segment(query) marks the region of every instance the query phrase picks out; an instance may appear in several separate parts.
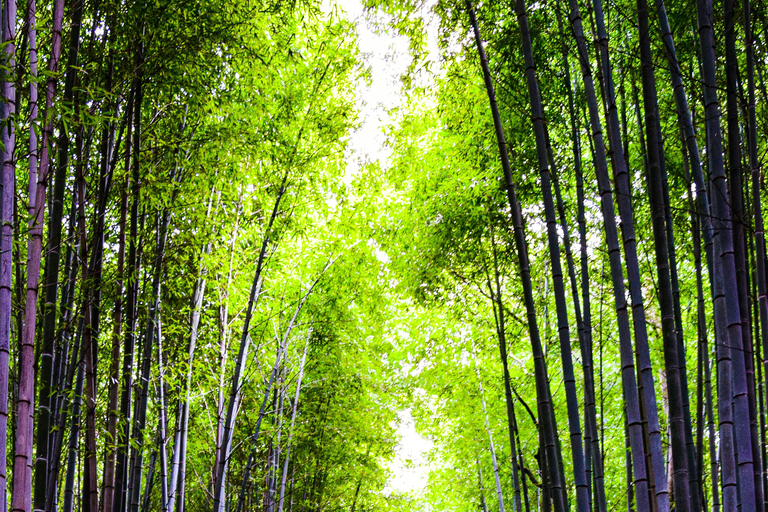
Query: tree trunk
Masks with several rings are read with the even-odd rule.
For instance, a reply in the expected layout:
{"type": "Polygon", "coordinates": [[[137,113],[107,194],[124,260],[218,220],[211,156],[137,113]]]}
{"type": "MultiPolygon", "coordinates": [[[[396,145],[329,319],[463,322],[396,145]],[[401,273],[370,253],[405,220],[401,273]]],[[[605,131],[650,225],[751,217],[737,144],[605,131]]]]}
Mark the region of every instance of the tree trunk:
{"type": "MultiPolygon", "coordinates": [[[[9,356],[11,332],[12,298],[11,293],[13,265],[13,220],[15,189],[15,174],[13,156],[15,144],[15,133],[13,123],[15,108],[15,78],[5,74],[15,68],[14,54],[15,50],[16,0],[4,0],[0,17],[0,37],[4,46],[3,64],[4,68],[0,82],[0,93],[2,97],[0,104],[0,125],[2,145],[2,173],[0,180],[2,187],[2,204],[0,204],[0,398],[0,488],[3,509],[7,508],[7,440],[10,436],[7,430],[8,416],[9,356]]],[[[24,507],[24,470],[21,475],[14,474],[14,485],[18,480],[21,504],[24,507]]],[[[30,432],[28,443],[31,457],[31,447],[32,441],[30,432]]],[[[27,488],[27,496],[31,490],[27,488]]]]}
{"type": "Polygon", "coordinates": [[[485,83],[493,118],[497,141],[514,228],[515,242],[518,255],[518,264],[524,291],[526,311],[530,338],[534,360],[535,375],[540,422],[542,426],[545,456],[548,460],[551,486],[556,512],[564,512],[566,507],[565,489],[560,481],[560,474],[557,461],[556,444],[557,434],[554,427],[554,417],[545,360],[540,338],[536,315],[522,215],[514,188],[504,134],[496,101],[495,93],[475,14],[471,2],[467,0],[466,7],[469,14],[480,59],[485,83]]]}
{"type": "Polygon", "coordinates": [[[252,447],[246,465],[240,491],[236,512],[240,512],[244,500],[247,487],[250,477],[250,472],[256,454],[257,442],[259,437],[261,424],[265,415],[266,407],[272,387],[277,376],[281,360],[287,348],[289,341],[289,337],[297,319],[306,301],[309,297],[321,278],[335,260],[331,260],[310,286],[299,302],[287,327],[282,340],[278,348],[276,358],[264,395],[253,433],[250,437],[252,447]]]}
{"type": "Polygon", "coordinates": [[[299,373],[297,378],[296,391],[292,408],[291,423],[290,423],[286,454],[284,458],[284,465],[282,473],[282,479],[280,487],[280,495],[278,505],[277,512],[283,512],[284,504],[286,480],[288,472],[288,465],[290,458],[291,445],[293,436],[293,432],[298,406],[299,397],[301,389],[301,384],[305,366],[307,351],[311,337],[312,331],[310,328],[299,368],[299,373]]]}
{"type": "Polygon", "coordinates": [[[502,364],[505,393],[505,399],[511,455],[511,460],[514,489],[514,512],[522,512],[522,507],[519,479],[519,471],[517,457],[517,450],[514,433],[514,406],[512,396],[507,354],[506,327],[504,313],[504,306],[501,292],[499,271],[495,239],[493,235],[493,227],[491,226],[491,240],[494,262],[495,292],[489,277],[487,282],[495,317],[500,356],[502,364]]]}
{"type": "Polygon", "coordinates": [[[485,400],[483,394],[483,389],[479,370],[476,359],[475,355],[475,368],[478,380],[479,392],[482,406],[485,429],[489,439],[489,451],[491,456],[496,486],[497,498],[500,512],[505,512],[503,496],[499,473],[499,467],[496,455],[496,451],[493,441],[492,432],[490,428],[487,410],[485,400]]]}
{"type": "MultiPolygon", "coordinates": [[[[65,480],[64,499],[62,510],[64,512],[72,512],[73,508],[74,486],[77,461],[77,449],[81,424],[81,406],[85,369],[84,363],[77,364],[77,380],[75,389],[72,418],[72,423],[68,447],[67,468],[65,480]]],[[[78,354],[74,358],[79,359],[78,354]]]]}
{"type": "MultiPolygon", "coordinates": [[[[263,243],[258,257],[256,270],[252,284],[249,301],[247,307],[237,360],[235,364],[235,372],[233,376],[224,429],[223,439],[217,451],[217,465],[213,495],[214,495],[212,512],[224,512],[225,504],[225,481],[231,446],[231,442],[236,415],[236,405],[240,392],[243,366],[246,361],[250,341],[249,326],[253,310],[260,297],[263,266],[267,250],[272,234],[273,225],[279,211],[280,202],[285,192],[288,175],[287,173],[282,180],[268,224],[265,231],[263,243]]],[[[260,413],[258,424],[260,425],[262,414],[260,413]]]]}
{"type": "MultiPolygon", "coordinates": [[[[601,204],[612,279],[619,334],[623,386],[630,432],[630,444],[632,449],[635,480],[635,491],[638,512],[647,512],[651,510],[648,491],[648,481],[645,463],[645,448],[643,444],[643,433],[638,394],[636,383],[627,305],[624,290],[624,282],[615,217],[612,189],[607,168],[607,161],[594,86],[590,68],[587,47],[581,24],[581,16],[578,4],[575,0],[570,0],[570,18],[577,44],[587,100],[595,153],[595,166],[601,200],[601,204]]],[[[657,497],[663,504],[666,494],[657,488],[657,497]]],[[[649,449],[653,452],[660,451],[660,446],[655,449],[653,444],[649,449]]],[[[614,163],[623,162],[623,158],[616,158],[614,163]]],[[[656,453],[656,458],[661,459],[661,453],[656,453]]],[[[651,372],[648,364],[647,373],[651,372]]]]}
{"type": "MultiPolygon", "coordinates": [[[[185,504],[184,496],[185,496],[187,460],[187,443],[189,431],[189,414],[194,358],[198,335],[203,299],[205,294],[207,271],[205,263],[205,256],[209,255],[211,250],[211,243],[206,243],[203,254],[200,260],[200,267],[198,277],[192,297],[192,311],[191,316],[187,365],[188,364],[184,398],[180,405],[180,434],[178,452],[179,467],[176,481],[171,477],[171,492],[169,510],[174,512],[174,503],[177,503],[179,512],[183,512],[185,504]]],[[[206,218],[210,216],[213,194],[212,190],[206,218]]]]}
{"type": "MultiPolygon", "coordinates": [[[[48,69],[52,76],[47,80],[45,92],[45,104],[43,112],[42,135],[39,153],[34,129],[30,129],[30,181],[29,194],[30,200],[35,196],[35,203],[30,202],[30,246],[27,253],[36,255],[37,263],[33,271],[37,273],[34,284],[36,293],[39,282],[40,256],[42,248],[42,228],[46,198],[46,190],[50,169],[50,158],[47,144],[52,139],[53,125],[52,105],[57,81],[54,77],[58,72],[61,54],[61,45],[64,4],[63,0],[56,0],[53,6],[53,20],[51,48],[51,54],[48,64],[48,69]],[[40,165],[39,174],[37,171],[38,155],[40,165]],[[33,248],[33,237],[36,243],[33,248]],[[36,187],[31,186],[36,182],[36,187]]],[[[46,510],[49,458],[49,442],[50,435],[52,363],[54,348],[54,334],[44,332],[44,340],[40,357],[40,388],[38,398],[38,411],[35,426],[37,430],[36,444],[37,452],[35,467],[34,506],[35,510],[46,510]]],[[[30,102],[36,112],[38,98],[36,81],[37,73],[37,52],[35,44],[36,7],[35,0],[28,0],[28,22],[30,33],[30,72],[33,77],[30,94],[30,102]]],[[[34,336],[36,319],[37,293],[35,294],[35,311],[30,318],[28,308],[26,314],[33,326],[26,330],[34,336]]],[[[30,113],[30,122],[35,123],[37,115],[30,113]]],[[[28,270],[27,282],[29,287],[30,279],[30,271],[28,270]]],[[[50,307],[55,311],[56,305],[51,303],[50,307]]]]}
{"type": "MultiPolygon", "coordinates": [[[[130,181],[126,179],[124,188],[121,194],[121,201],[119,225],[116,286],[116,294],[113,317],[112,352],[111,356],[107,435],[108,448],[105,459],[104,470],[104,487],[103,512],[113,512],[116,488],[118,484],[115,468],[116,458],[120,445],[117,432],[120,385],[120,363],[121,341],[123,322],[123,304],[125,253],[127,218],[129,204],[128,191],[130,181]]],[[[131,119],[132,103],[132,98],[128,100],[127,119],[131,119]]],[[[128,140],[130,140],[131,130],[129,121],[128,126],[128,140]]],[[[130,144],[126,148],[130,153],[130,144]]]]}
{"type": "Polygon", "coordinates": [[[123,420],[122,432],[118,433],[115,482],[115,495],[113,512],[125,512],[128,503],[129,465],[128,458],[129,440],[131,436],[131,405],[133,394],[133,373],[137,318],[137,304],[140,263],[138,258],[140,190],[138,166],[133,165],[133,158],[139,154],[136,146],[140,144],[140,140],[131,132],[136,117],[134,111],[137,107],[137,99],[138,81],[135,81],[131,95],[133,101],[129,102],[132,106],[129,112],[130,120],[127,127],[125,166],[127,186],[130,190],[131,202],[129,237],[129,249],[126,280],[129,284],[126,295],[126,324],[122,369],[120,407],[120,416],[123,420]]]}
{"type": "MultiPolygon", "coordinates": [[[[762,204],[760,181],[760,162],[758,157],[756,112],[755,105],[755,68],[754,45],[755,38],[752,31],[751,14],[751,4],[749,0],[744,0],[744,23],[747,66],[747,84],[748,94],[747,115],[748,119],[747,132],[748,158],[752,184],[754,227],[755,263],[758,300],[760,333],[756,345],[765,351],[768,340],[768,293],[766,289],[766,257],[764,224],[762,214],[762,204]]],[[[763,510],[768,512],[768,476],[765,472],[762,476],[763,488],[763,510]]],[[[763,472],[766,468],[765,443],[765,430],[761,427],[763,450],[763,472]]],[[[768,377],[768,357],[763,356],[763,361],[757,361],[765,366],[764,375],[768,377]]],[[[764,410],[764,402],[760,400],[761,410],[764,410]]],[[[761,353],[758,349],[758,358],[761,353]]],[[[764,395],[768,398],[768,393],[764,395]]]]}
{"type": "Polygon", "coordinates": [[[646,134],[648,153],[648,189],[654,239],[660,308],[662,317],[662,330],[669,409],[668,418],[672,456],[675,509],[680,512],[697,511],[698,485],[689,488],[687,440],[683,407],[683,392],[680,372],[686,361],[679,361],[678,336],[675,322],[674,297],[670,268],[661,163],[662,153],[660,141],[656,84],[650,40],[646,0],[637,0],[638,24],[640,43],[641,67],[646,134]]]}
{"type": "Polygon", "coordinates": [[[582,442],[578,397],[571,353],[570,336],[566,295],[560,257],[560,251],[554,202],[551,185],[552,177],[550,173],[548,147],[541,96],[535,71],[535,63],[531,41],[526,8],[523,0],[516,0],[517,19],[520,26],[525,66],[525,72],[531,107],[531,116],[533,122],[546,223],[551,269],[554,287],[561,357],[567,406],[572,456],[573,474],[577,498],[577,511],[582,512],[589,512],[591,508],[582,442]]]}
{"type": "MultiPolygon", "coordinates": [[[[481,505],[483,512],[488,512],[488,508],[486,503],[485,494],[485,490],[484,486],[482,470],[480,462],[479,455],[477,455],[476,460],[478,475],[478,481],[481,505]]],[[[353,506],[350,512],[354,512],[354,502],[353,506]]]]}
{"type": "Polygon", "coordinates": [[[717,326],[722,326],[717,338],[720,424],[723,477],[724,510],[733,510],[740,505],[741,512],[752,512],[756,510],[756,495],[755,491],[745,363],[743,355],[742,333],[734,256],[734,243],[724,168],[719,118],[720,114],[716,88],[714,34],[711,20],[712,0],[697,0],[697,8],[702,61],[709,170],[712,187],[712,212],[715,236],[715,292],[714,303],[717,326]],[[730,411],[730,399],[733,399],[733,412],[730,411]],[[738,469],[738,499],[736,494],[738,469]]]}
{"type": "MultiPolygon", "coordinates": [[[[148,400],[149,380],[151,368],[152,350],[159,320],[159,314],[161,299],[161,290],[163,271],[163,265],[170,221],[170,211],[166,207],[162,213],[162,219],[159,226],[158,241],[155,257],[152,282],[151,302],[147,316],[147,320],[142,351],[142,364],[140,376],[140,387],[141,393],[137,400],[134,415],[134,425],[132,438],[137,461],[133,468],[132,482],[134,482],[132,504],[132,512],[138,512],[140,487],[142,471],[142,452],[144,441],[143,431],[146,425],[148,400]]],[[[175,167],[170,177],[174,183],[177,170],[175,167]]],[[[174,189],[172,201],[176,194],[174,189]]],[[[142,97],[138,93],[137,98],[142,97]]],[[[134,166],[139,162],[135,161],[134,166]]]]}

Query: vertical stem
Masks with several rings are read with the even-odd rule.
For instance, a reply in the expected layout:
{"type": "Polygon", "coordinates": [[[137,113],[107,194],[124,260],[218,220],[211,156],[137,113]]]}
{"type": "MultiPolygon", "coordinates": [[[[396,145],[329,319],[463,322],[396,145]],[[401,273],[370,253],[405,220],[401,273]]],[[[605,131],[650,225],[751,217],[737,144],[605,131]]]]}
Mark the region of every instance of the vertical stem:
{"type": "MultiPolygon", "coordinates": [[[[15,133],[13,125],[13,115],[15,111],[15,82],[13,76],[6,75],[7,71],[15,68],[14,52],[15,48],[16,0],[4,0],[0,17],[0,37],[4,45],[3,60],[3,69],[0,79],[0,126],[2,145],[2,172],[0,179],[2,190],[0,209],[0,490],[3,509],[6,509],[7,489],[7,440],[11,437],[7,429],[8,419],[9,356],[11,332],[12,298],[11,294],[13,265],[13,218],[15,187],[15,176],[13,154],[15,143],[15,133]]],[[[19,475],[20,492],[24,492],[22,475],[19,475]]]]}
{"type": "MultiPolygon", "coordinates": [[[[594,85],[589,60],[586,41],[582,29],[580,8],[575,0],[570,0],[570,20],[574,30],[586,93],[595,153],[595,166],[601,200],[601,206],[613,286],[619,333],[622,380],[629,424],[635,482],[635,490],[638,512],[647,512],[651,510],[648,492],[648,480],[645,463],[645,448],[643,444],[643,431],[638,392],[636,382],[631,337],[624,284],[624,280],[615,217],[612,188],[607,168],[607,160],[594,85]]],[[[661,458],[660,440],[658,447],[653,445],[649,448],[657,460],[661,458]]],[[[666,498],[666,493],[657,485],[657,500],[666,498]]],[[[650,375],[650,364],[643,365],[641,360],[640,367],[646,367],[646,373],[650,375]]],[[[645,409],[655,411],[655,399],[652,406],[645,409]]],[[[623,162],[623,158],[616,158],[614,164],[623,162]]],[[[612,144],[614,150],[620,150],[620,145],[612,144]]],[[[649,393],[646,398],[654,396],[649,393]]]]}
{"type": "Polygon", "coordinates": [[[481,63],[485,83],[493,118],[499,153],[502,165],[514,229],[515,243],[518,255],[518,264],[524,292],[524,298],[531,345],[533,353],[539,415],[542,431],[545,456],[548,460],[552,495],[555,505],[555,512],[564,512],[566,508],[565,491],[560,479],[557,457],[556,431],[554,425],[554,415],[545,360],[537,321],[529,263],[521,210],[516,196],[505,139],[496,100],[494,88],[478,25],[471,2],[467,0],[466,7],[469,14],[481,63]]]}
{"type": "Polygon", "coordinates": [[[497,460],[495,448],[489,422],[485,399],[484,399],[482,383],[475,355],[475,370],[477,375],[478,381],[479,392],[482,406],[485,429],[489,439],[489,449],[491,456],[496,486],[497,496],[500,512],[505,512],[503,496],[499,473],[499,468],[497,460]]]}
{"type": "Polygon", "coordinates": [[[715,239],[715,292],[714,303],[716,319],[718,356],[718,400],[723,476],[724,510],[735,510],[740,503],[742,512],[752,512],[756,510],[751,437],[748,406],[748,396],[740,311],[740,299],[737,286],[731,213],[728,200],[719,117],[720,111],[717,95],[714,36],[712,21],[712,0],[697,0],[697,5],[705,104],[705,114],[707,133],[707,151],[710,177],[712,184],[712,209],[715,239]]]}

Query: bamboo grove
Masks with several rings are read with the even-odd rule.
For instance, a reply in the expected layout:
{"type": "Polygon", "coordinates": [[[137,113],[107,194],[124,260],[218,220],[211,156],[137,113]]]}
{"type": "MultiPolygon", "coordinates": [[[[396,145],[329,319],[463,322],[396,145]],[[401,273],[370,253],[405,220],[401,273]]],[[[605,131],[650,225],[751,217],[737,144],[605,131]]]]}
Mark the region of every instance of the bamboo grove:
{"type": "Polygon", "coordinates": [[[400,106],[390,112],[385,156],[357,161],[348,144],[362,122],[359,91],[372,76],[354,25],[334,2],[220,1],[2,0],[0,235],[0,476],[3,510],[53,512],[430,510],[768,512],[768,284],[763,217],[766,104],[765,4],[712,0],[617,0],[367,2],[380,30],[408,39],[409,53],[400,106]],[[419,430],[433,442],[426,490],[417,494],[391,488],[398,418],[412,412],[419,430]]]}
{"type": "Polygon", "coordinates": [[[346,137],[354,123],[354,82],[363,76],[351,22],[316,4],[240,2],[27,2],[2,3],[3,255],[0,427],[0,496],[3,510],[26,511],[272,510],[370,507],[398,496],[381,494],[395,441],[393,424],[398,408],[389,397],[390,374],[376,355],[382,337],[357,317],[378,318],[368,307],[375,286],[363,286],[353,270],[377,262],[331,199],[344,197],[343,162],[346,137]]]}
{"type": "MultiPolygon", "coordinates": [[[[438,442],[428,499],[434,509],[636,511],[768,510],[768,474],[766,470],[766,322],[768,315],[762,210],[765,154],[765,7],[744,2],[654,2],[549,1],[517,2],[438,2],[434,9],[439,24],[443,63],[432,87],[419,86],[389,139],[394,152],[388,176],[406,206],[383,226],[407,287],[439,321],[413,320],[426,334],[414,345],[407,369],[423,430],[438,442]]],[[[383,5],[416,47],[410,79],[416,83],[429,61],[419,54],[419,5],[395,2],[383,5]]]]}

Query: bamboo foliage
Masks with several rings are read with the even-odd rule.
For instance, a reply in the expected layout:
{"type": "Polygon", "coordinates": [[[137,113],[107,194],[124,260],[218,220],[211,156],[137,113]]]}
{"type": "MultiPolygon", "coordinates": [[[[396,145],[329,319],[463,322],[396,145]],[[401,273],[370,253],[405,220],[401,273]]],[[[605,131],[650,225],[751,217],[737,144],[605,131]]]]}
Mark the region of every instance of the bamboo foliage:
{"type": "Polygon", "coordinates": [[[768,511],[768,357],[768,292],[763,213],[764,198],[766,17],[760,3],[700,0],[694,5],[645,0],[604,2],[365,2],[362,18],[351,16],[352,4],[265,1],[164,2],[3,0],[1,17],[0,120],[3,159],[0,186],[0,511],[181,512],[202,510],[288,512],[438,510],[526,511],[768,511]],[[411,417],[430,449],[398,468],[405,417],[411,417]],[[376,90],[388,60],[400,79],[376,90]],[[383,142],[368,141],[376,109],[386,110],[374,128],[383,142]],[[377,57],[391,43],[409,50],[377,57]]]}

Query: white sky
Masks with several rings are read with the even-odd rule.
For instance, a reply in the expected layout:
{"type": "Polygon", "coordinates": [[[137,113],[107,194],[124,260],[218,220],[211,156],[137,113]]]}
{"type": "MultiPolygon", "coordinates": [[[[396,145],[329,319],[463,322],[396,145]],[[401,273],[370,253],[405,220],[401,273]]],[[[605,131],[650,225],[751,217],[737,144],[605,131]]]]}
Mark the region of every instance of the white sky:
{"type": "MultiPolygon", "coordinates": [[[[408,49],[408,38],[398,35],[393,30],[382,33],[376,31],[371,22],[366,19],[361,0],[336,0],[337,5],[345,12],[347,18],[355,23],[357,27],[359,47],[365,63],[370,70],[371,85],[361,82],[357,84],[357,104],[361,126],[352,134],[347,151],[347,176],[354,175],[365,162],[378,160],[383,168],[386,164],[391,152],[385,146],[386,137],[383,130],[391,121],[390,111],[401,105],[402,101],[400,76],[407,70],[410,60],[408,49]]],[[[431,59],[438,60],[438,44],[437,23],[431,10],[437,0],[425,0],[419,15],[425,19],[427,31],[427,48],[431,59]]]]}
{"type": "Polygon", "coordinates": [[[426,488],[429,468],[426,456],[434,444],[420,435],[415,428],[415,422],[410,409],[399,412],[399,420],[398,433],[400,437],[400,441],[396,449],[396,456],[388,468],[395,474],[385,489],[385,493],[389,490],[403,492],[419,492],[426,488]]]}
{"type": "MultiPolygon", "coordinates": [[[[387,33],[376,32],[370,22],[366,20],[360,0],[337,0],[338,5],[345,11],[348,19],[356,23],[359,45],[365,63],[370,69],[371,81],[370,86],[362,81],[357,84],[357,104],[361,126],[352,133],[346,155],[347,167],[345,181],[351,182],[354,176],[366,162],[378,161],[384,169],[391,152],[385,146],[386,137],[383,130],[392,120],[389,112],[402,104],[400,76],[407,70],[409,64],[408,41],[406,37],[397,35],[392,31],[387,33]]],[[[402,492],[417,493],[425,488],[429,469],[427,465],[426,452],[432,447],[432,443],[417,433],[410,408],[400,412],[397,432],[400,438],[395,457],[389,467],[393,475],[384,492],[402,492]]],[[[436,0],[426,0],[421,15],[433,23],[427,23],[428,48],[432,58],[437,58],[437,26],[430,11],[436,0]]]]}

